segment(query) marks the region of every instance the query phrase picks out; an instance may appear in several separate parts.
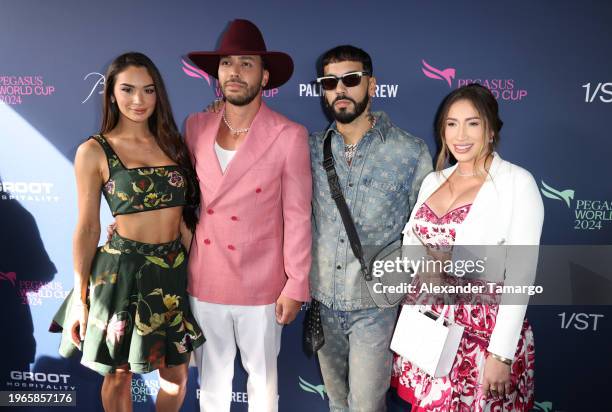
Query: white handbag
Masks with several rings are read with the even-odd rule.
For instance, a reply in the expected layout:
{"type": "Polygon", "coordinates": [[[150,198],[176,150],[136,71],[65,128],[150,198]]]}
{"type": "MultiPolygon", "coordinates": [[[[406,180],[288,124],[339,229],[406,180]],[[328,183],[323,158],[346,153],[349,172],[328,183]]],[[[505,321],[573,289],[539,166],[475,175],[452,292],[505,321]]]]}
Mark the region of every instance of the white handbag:
{"type": "Polygon", "coordinates": [[[404,305],[401,311],[390,346],[392,350],[405,358],[433,377],[443,377],[449,373],[453,364],[463,333],[464,327],[454,322],[454,308],[450,305],[445,305],[442,314],[426,311],[425,306],[417,305],[404,305]],[[445,318],[446,313],[450,311],[452,320],[445,318]]]}

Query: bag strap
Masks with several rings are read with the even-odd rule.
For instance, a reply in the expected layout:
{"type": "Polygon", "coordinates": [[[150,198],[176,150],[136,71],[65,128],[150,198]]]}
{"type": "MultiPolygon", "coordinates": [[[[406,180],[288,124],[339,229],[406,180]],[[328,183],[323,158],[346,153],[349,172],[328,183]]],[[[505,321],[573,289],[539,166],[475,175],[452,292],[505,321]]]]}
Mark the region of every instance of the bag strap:
{"type": "Polygon", "coordinates": [[[325,138],[323,146],[323,166],[326,172],[329,186],[332,197],[339,211],[353,252],[360,264],[362,274],[366,281],[372,281],[372,276],[368,270],[364,259],[362,246],[353,220],[349,209],[346,203],[335,167],[335,163],[332,152],[331,145],[331,138],[332,134],[328,133],[325,138]]]}
{"type": "MultiPolygon", "coordinates": [[[[451,304],[447,304],[445,303],[441,312],[438,317],[437,321],[441,322],[444,318],[454,323],[455,321],[455,306],[451,304]]],[[[413,305],[410,305],[415,311],[420,312],[427,311],[432,309],[427,309],[428,305],[419,305],[419,302],[424,295],[420,295],[416,300],[413,305]]]]}

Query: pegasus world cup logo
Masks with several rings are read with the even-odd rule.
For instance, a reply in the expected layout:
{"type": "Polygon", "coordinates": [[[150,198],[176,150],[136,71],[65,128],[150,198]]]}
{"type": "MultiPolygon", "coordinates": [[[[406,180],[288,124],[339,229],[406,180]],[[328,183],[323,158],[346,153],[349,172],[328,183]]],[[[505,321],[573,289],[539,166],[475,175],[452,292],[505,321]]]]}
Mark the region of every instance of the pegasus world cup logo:
{"type": "MultiPolygon", "coordinates": [[[[214,79],[214,86],[213,86],[213,82],[210,75],[201,69],[189,63],[183,59],[181,59],[182,65],[182,71],[188,76],[196,79],[205,80],[209,86],[214,87],[214,88],[215,98],[219,99],[223,97],[223,93],[219,84],[218,80],[214,79]]],[[[272,88],[274,89],[262,90],[261,95],[266,98],[271,98],[276,96],[279,92],[279,88],[272,88]]]]}
{"type": "Polygon", "coordinates": [[[574,229],[579,230],[601,230],[604,223],[612,221],[612,200],[586,199],[574,199],[575,195],[575,190],[571,189],[566,189],[562,190],[553,188],[542,180],[540,190],[543,196],[549,199],[560,201],[566,205],[568,209],[573,210],[574,218],[574,229]]]}
{"type": "Polygon", "coordinates": [[[325,399],[325,394],[326,392],[325,387],[323,384],[317,385],[312,384],[303,379],[300,375],[299,378],[299,387],[306,392],[314,393],[320,395],[321,399],[325,399]]]}
{"type": "Polygon", "coordinates": [[[13,287],[14,285],[15,287],[16,277],[16,273],[14,272],[0,272],[0,280],[5,280],[11,283],[13,287]]]}
{"type": "Polygon", "coordinates": [[[571,200],[573,200],[575,192],[574,190],[568,189],[561,191],[556,190],[548,185],[543,181],[541,181],[543,187],[540,189],[542,194],[546,197],[550,199],[560,200],[565,202],[568,208],[572,207],[571,206],[571,200]]]}
{"type": "Polygon", "coordinates": [[[453,68],[447,68],[443,70],[440,70],[430,65],[424,60],[422,60],[422,72],[428,77],[433,79],[442,80],[446,81],[449,87],[452,87],[452,82],[456,75],[456,70],[453,68]]]}
{"type": "Polygon", "coordinates": [[[183,65],[182,68],[183,72],[189,76],[197,79],[201,79],[206,80],[206,81],[210,87],[211,82],[210,78],[208,74],[202,70],[188,63],[183,59],[181,59],[183,65]]]}
{"type": "Polygon", "coordinates": [[[511,78],[503,78],[493,77],[489,78],[473,77],[468,78],[464,77],[458,77],[458,70],[454,67],[449,67],[442,69],[435,67],[424,59],[421,59],[421,72],[428,78],[445,82],[449,88],[458,88],[475,83],[487,88],[497,100],[504,101],[520,101],[527,97],[527,90],[518,88],[515,79],[511,78]]]}

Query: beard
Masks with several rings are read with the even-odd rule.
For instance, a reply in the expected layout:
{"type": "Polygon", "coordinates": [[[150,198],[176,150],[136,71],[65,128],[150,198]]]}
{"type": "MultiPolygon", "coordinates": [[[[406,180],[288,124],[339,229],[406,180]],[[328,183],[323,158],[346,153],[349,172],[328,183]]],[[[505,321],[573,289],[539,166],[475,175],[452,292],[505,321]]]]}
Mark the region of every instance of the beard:
{"type": "Polygon", "coordinates": [[[232,79],[231,82],[239,83],[245,86],[245,90],[244,94],[240,95],[232,95],[228,96],[225,91],[225,82],[221,87],[222,92],[225,97],[226,101],[236,106],[243,106],[247,105],[253,101],[262,90],[261,85],[261,80],[254,85],[250,86],[245,82],[236,79],[232,79]]]}
{"type": "Polygon", "coordinates": [[[350,123],[360,116],[366,109],[370,100],[370,96],[367,92],[363,99],[359,102],[357,102],[353,99],[344,95],[337,96],[330,104],[326,97],[324,98],[325,106],[328,112],[338,123],[346,124],[350,123]],[[337,110],[333,107],[335,103],[342,100],[351,101],[354,105],[354,111],[349,111],[347,107],[337,110]]]}

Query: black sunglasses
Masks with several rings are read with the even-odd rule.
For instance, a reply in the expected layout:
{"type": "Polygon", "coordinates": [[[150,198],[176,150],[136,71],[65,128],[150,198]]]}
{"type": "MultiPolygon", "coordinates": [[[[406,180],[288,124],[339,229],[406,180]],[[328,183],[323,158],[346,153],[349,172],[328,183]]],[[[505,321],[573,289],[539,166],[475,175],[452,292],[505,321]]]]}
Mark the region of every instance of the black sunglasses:
{"type": "Polygon", "coordinates": [[[335,89],[340,81],[347,87],[354,87],[360,84],[362,76],[368,76],[371,74],[366,71],[357,71],[353,72],[347,73],[341,76],[330,75],[319,77],[315,80],[320,84],[323,89],[327,91],[335,89]]]}

